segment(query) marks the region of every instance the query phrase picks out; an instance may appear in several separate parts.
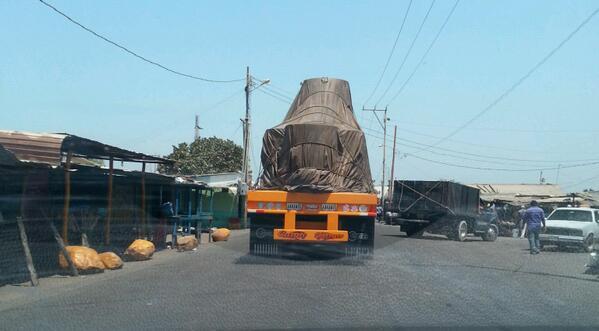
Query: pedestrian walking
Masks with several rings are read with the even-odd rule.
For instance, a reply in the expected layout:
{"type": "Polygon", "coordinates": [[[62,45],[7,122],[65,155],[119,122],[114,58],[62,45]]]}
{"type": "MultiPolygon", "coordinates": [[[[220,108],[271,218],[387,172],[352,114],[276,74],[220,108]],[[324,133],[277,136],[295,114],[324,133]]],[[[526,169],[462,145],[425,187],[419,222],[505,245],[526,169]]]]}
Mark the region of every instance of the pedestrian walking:
{"type": "Polygon", "coordinates": [[[530,247],[530,254],[538,254],[540,251],[540,244],[539,235],[541,230],[545,228],[545,216],[544,212],[538,205],[537,201],[532,200],[529,208],[525,212],[523,218],[527,227],[528,235],[528,239],[530,247]]]}

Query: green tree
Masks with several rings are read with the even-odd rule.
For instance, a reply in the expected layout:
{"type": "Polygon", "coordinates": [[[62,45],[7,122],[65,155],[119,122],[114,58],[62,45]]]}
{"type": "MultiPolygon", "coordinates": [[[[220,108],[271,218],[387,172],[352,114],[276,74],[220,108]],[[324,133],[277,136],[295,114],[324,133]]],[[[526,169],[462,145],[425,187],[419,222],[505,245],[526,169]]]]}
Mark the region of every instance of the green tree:
{"type": "Polygon", "coordinates": [[[177,146],[173,146],[173,152],[165,157],[175,161],[175,165],[159,166],[159,172],[169,174],[189,175],[239,171],[242,169],[243,149],[230,140],[213,137],[208,138],[201,138],[189,144],[185,143],[181,143],[177,146]]]}

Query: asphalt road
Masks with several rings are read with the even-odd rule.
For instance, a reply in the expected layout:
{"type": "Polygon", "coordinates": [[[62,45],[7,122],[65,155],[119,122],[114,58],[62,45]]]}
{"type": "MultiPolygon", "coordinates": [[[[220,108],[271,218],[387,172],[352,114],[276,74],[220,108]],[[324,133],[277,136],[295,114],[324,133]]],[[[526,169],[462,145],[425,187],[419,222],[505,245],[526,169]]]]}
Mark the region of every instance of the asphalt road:
{"type": "Polygon", "coordinates": [[[370,261],[323,260],[306,258],[288,259],[253,258],[247,255],[248,235],[246,231],[236,231],[228,242],[202,245],[198,251],[181,253],[170,251],[159,252],[151,261],[127,263],[124,269],[76,278],[58,277],[41,279],[41,287],[7,286],[0,288],[0,329],[112,330],[129,329],[248,329],[311,328],[419,328],[530,329],[599,328],[599,279],[597,275],[585,274],[586,253],[548,250],[536,256],[528,254],[526,240],[502,238],[492,244],[475,238],[463,243],[449,241],[437,235],[406,239],[397,227],[377,225],[375,257],[370,261]]]}

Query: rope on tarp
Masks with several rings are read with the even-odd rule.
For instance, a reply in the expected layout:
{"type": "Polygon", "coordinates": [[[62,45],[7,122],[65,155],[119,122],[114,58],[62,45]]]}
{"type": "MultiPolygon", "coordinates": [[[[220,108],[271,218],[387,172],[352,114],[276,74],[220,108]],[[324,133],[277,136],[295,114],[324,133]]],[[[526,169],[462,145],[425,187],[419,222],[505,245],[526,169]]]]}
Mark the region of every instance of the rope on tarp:
{"type": "MultiPolygon", "coordinates": [[[[432,202],[448,210],[451,214],[456,215],[456,213],[449,207],[431,198],[426,195],[428,193],[438,186],[441,182],[439,182],[434,186],[423,194],[410,186],[405,184],[400,181],[396,181],[402,186],[402,191],[401,196],[402,198],[403,194],[403,188],[405,187],[419,195],[420,197],[413,202],[410,206],[403,210],[399,209],[400,212],[404,212],[408,210],[414,206],[419,200],[423,198],[432,202]]],[[[399,202],[398,201],[398,206],[401,206],[401,197],[399,202]]]]}

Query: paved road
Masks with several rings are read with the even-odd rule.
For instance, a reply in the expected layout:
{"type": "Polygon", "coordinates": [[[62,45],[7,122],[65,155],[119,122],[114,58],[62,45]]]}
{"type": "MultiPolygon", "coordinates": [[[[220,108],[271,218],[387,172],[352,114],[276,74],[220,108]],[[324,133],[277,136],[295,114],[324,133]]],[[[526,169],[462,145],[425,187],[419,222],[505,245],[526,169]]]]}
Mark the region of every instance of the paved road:
{"type": "Polygon", "coordinates": [[[586,253],[548,251],[536,256],[528,255],[526,240],[500,238],[495,244],[474,239],[464,243],[453,242],[437,236],[406,238],[397,227],[377,225],[376,254],[374,259],[361,263],[339,260],[279,259],[253,258],[247,256],[247,231],[237,231],[229,242],[203,245],[197,252],[180,253],[168,251],[158,253],[152,261],[129,263],[122,270],[76,278],[43,278],[39,288],[7,286],[0,289],[0,329],[189,329],[348,328],[431,327],[435,328],[462,327],[501,329],[537,327],[541,330],[569,327],[599,327],[599,276],[585,274],[586,253]]]}

